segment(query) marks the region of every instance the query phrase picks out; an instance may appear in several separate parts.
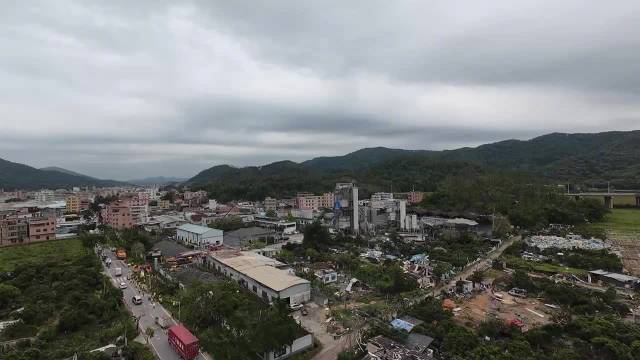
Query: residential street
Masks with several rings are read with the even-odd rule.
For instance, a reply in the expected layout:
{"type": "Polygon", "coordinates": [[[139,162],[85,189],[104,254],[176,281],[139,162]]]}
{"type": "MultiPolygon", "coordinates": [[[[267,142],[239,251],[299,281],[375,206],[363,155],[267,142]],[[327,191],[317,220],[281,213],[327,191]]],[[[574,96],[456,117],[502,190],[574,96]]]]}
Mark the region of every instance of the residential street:
{"type": "MultiPolygon", "coordinates": [[[[167,331],[163,329],[155,323],[155,318],[161,316],[170,318],[172,323],[178,323],[160,304],[151,302],[148,294],[143,293],[136,287],[135,283],[128,281],[131,271],[125,262],[116,259],[115,254],[107,249],[103,250],[112,261],[111,267],[107,268],[103,262],[104,271],[110,278],[115,286],[119,287],[121,282],[127,283],[127,288],[123,290],[125,304],[129,310],[139,321],[140,335],[138,339],[143,343],[145,343],[143,334],[147,328],[154,328],[154,336],[148,340],[151,349],[159,360],[180,360],[179,356],[170,346],[167,339],[167,331]],[[139,305],[132,304],[132,299],[135,295],[139,295],[143,297],[143,303],[139,305]],[[115,277],[115,268],[122,268],[122,277],[115,277]]],[[[211,358],[201,352],[196,359],[203,360],[208,360],[211,358]]]]}
{"type": "Polygon", "coordinates": [[[484,271],[491,267],[491,262],[496,259],[510,246],[517,240],[521,240],[521,236],[513,236],[506,240],[497,248],[493,251],[489,253],[482,259],[476,263],[465,268],[447,283],[444,283],[436,287],[431,291],[431,295],[437,295],[440,291],[455,287],[456,282],[460,280],[465,280],[469,277],[476,271],[484,271]]]}

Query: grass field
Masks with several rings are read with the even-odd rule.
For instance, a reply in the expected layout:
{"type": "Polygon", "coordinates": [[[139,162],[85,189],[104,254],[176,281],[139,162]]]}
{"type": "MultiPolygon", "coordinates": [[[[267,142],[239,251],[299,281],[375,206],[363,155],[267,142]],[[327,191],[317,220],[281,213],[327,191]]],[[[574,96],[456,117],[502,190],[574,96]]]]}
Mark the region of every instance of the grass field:
{"type": "Polygon", "coordinates": [[[538,272],[550,274],[560,273],[565,274],[572,274],[578,276],[586,276],[587,272],[586,270],[556,265],[547,263],[539,262],[528,261],[516,256],[507,255],[503,257],[503,258],[507,264],[507,267],[515,269],[519,269],[527,271],[538,272]]]}
{"type": "Polygon", "coordinates": [[[608,232],[613,232],[627,234],[635,234],[640,235],[640,209],[612,209],[611,213],[606,216],[605,221],[598,223],[591,224],[592,227],[603,229],[608,232]]]}
{"type": "Polygon", "coordinates": [[[588,226],[605,231],[607,236],[607,240],[621,256],[623,264],[625,269],[635,275],[640,277],[640,209],[613,209],[606,217],[603,222],[591,224],[588,226]]]}
{"type": "Polygon", "coordinates": [[[35,262],[41,262],[45,260],[56,260],[62,263],[80,257],[86,251],[78,238],[71,239],[57,240],[24,245],[19,245],[0,248],[0,272],[12,271],[16,265],[21,264],[35,262]]]}

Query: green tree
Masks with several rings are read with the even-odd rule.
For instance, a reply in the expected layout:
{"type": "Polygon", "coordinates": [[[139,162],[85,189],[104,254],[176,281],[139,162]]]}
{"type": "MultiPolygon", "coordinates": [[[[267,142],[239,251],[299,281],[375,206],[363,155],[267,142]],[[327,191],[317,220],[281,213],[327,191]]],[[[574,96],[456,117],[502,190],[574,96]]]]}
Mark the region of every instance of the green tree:
{"type": "Polygon", "coordinates": [[[303,245],[308,248],[313,248],[317,250],[326,248],[330,241],[330,235],[327,228],[322,225],[319,221],[316,221],[311,224],[307,225],[304,229],[303,245]]]}
{"type": "Polygon", "coordinates": [[[274,209],[270,209],[266,211],[265,215],[268,217],[272,218],[276,218],[277,217],[277,213],[274,209]]]}
{"type": "Polygon", "coordinates": [[[135,258],[144,260],[145,256],[145,245],[140,242],[135,242],[131,247],[131,255],[135,258]]]}
{"type": "Polygon", "coordinates": [[[433,269],[433,273],[435,277],[439,280],[441,276],[447,273],[453,269],[452,265],[448,263],[444,262],[438,262],[434,268],[433,269]]]}
{"type": "Polygon", "coordinates": [[[455,356],[468,357],[477,346],[478,342],[476,335],[471,331],[465,328],[458,326],[456,326],[447,333],[442,344],[442,348],[444,352],[450,355],[455,356]]]}
{"type": "Polygon", "coordinates": [[[11,307],[21,295],[21,290],[18,288],[12,285],[0,283],[0,311],[11,307]]]}
{"type": "Polygon", "coordinates": [[[153,328],[152,327],[148,327],[145,331],[144,333],[145,341],[148,345],[149,344],[149,340],[154,336],[155,332],[153,328]]]}
{"type": "Polygon", "coordinates": [[[474,288],[476,284],[483,283],[481,282],[485,279],[485,275],[484,272],[476,270],[469,278],[470,281],[472,281],[474,288]]]}

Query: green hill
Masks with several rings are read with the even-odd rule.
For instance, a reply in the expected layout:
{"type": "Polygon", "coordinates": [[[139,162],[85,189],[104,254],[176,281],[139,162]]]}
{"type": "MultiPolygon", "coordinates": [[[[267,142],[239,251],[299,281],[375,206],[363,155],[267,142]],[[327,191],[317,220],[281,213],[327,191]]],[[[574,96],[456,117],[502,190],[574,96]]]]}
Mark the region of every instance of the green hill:
{"type": "Polygon", "coordinates": [[[87,176],[66,171],[60,171],[54,168],[37,169],[29,166],[0,159],[0,188],[4,188],[5,190],[16,189],[32,190],[44,188],[54,189],[61,188],[67,188],[75,186],[93,186],[102,187],[127,185],[124,183],[111,180],[103,180],[92,178],[87,176]]]}
{"type": "Polygon", "coordinates": [[[590,186],[604,185],[609,181],[618,188],[640,188],[640,131],[585,134],[569,134],[553,133],[525,141],[509,140],[483,145],[473,148],[439,151],[390,149],[382,147],[362,149],[343,156],[320,157],[300,163],[282,161],[258,167],[237,168],[227,165],[219,165],[203,171],[185,183],[191,186],[205,188],[221,200],[230,198],[260,199],[266,196],[290,196],[299,191],[328,191],[339,181],[356,181],[365,192],[384,191],[408,191],[414,188],[429,191],[445,178],[452,175],[465,174],[472,176],[491,170],[504,170],[528,173],[546,180],[557,182],[568,182],[590,186]]]}

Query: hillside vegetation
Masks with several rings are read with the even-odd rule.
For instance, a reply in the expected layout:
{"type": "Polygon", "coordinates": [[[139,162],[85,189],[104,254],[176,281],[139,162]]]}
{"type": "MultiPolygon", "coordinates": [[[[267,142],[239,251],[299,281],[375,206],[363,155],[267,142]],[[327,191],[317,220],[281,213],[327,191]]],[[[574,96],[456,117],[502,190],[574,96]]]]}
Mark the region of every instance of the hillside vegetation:
{"type": "Polygon", "coordinates": [[[478,147],[444,151],[407,150],[380,148],[367,148],[342,156],[317,158],[300,163],[281,161],[259,167],[236,168],[228,165],[219,165],[203,171],[184,184],[206,189],[215,197],[223,201],[235,198],[255,200],[270,196],[290,196],[299,191],[310,191],[319,192],[331,190],[337,181],[356,181],[365,194],[377,191],[409,191],[413,188],[424,191],[433,191],[441,181],[448,177],[457,175],[476,176],[497,170],[524,173],[533,178],[556,183],[571,183],[574,189],[605,185],[608,180],[615,188],[640,188],[640,131],[589,134],[550,134],[526,141],[510,140],[484,145],[478,147]]]}
{"type": "Polygon", "coordinates": [[[8,191],[13,189],[34,190],[44,188],[54,189],[61,188],[67,188],[75,186],[93,186],[102,187],[123,185],[123,183],[111,180],[102,180],[79,174],[74,173],[64,169],[54,168],[37,169],[29,166],[0,159],[0,187],[8,191]]]}

